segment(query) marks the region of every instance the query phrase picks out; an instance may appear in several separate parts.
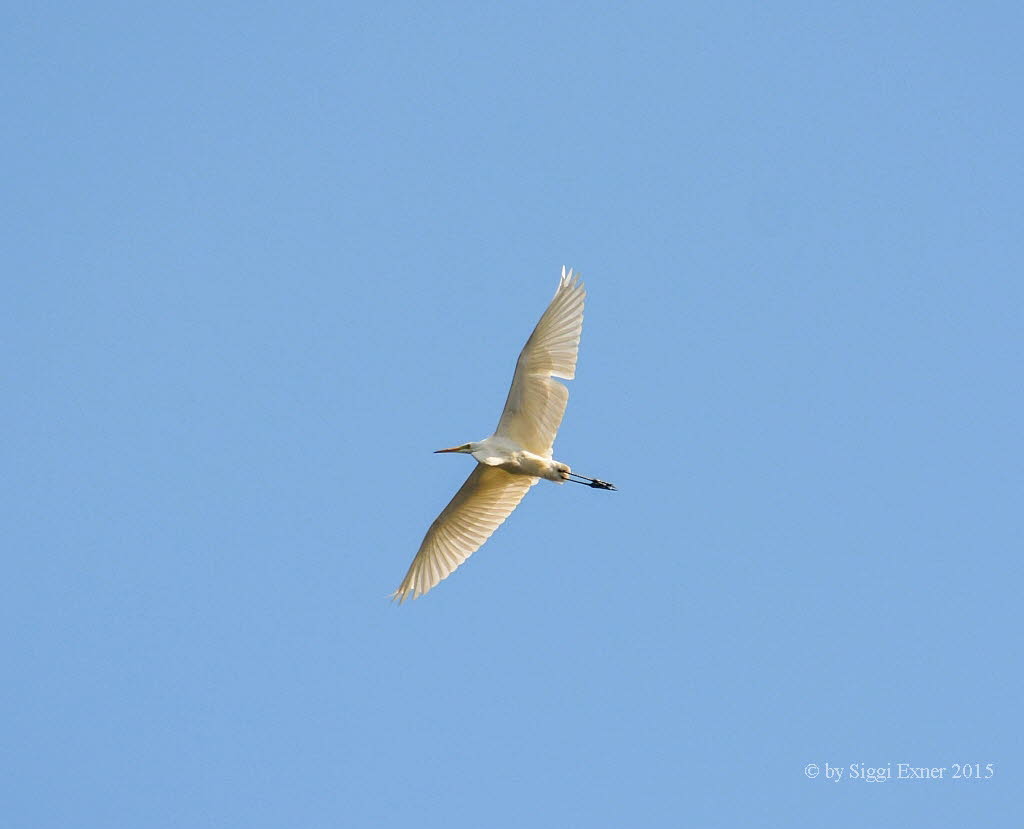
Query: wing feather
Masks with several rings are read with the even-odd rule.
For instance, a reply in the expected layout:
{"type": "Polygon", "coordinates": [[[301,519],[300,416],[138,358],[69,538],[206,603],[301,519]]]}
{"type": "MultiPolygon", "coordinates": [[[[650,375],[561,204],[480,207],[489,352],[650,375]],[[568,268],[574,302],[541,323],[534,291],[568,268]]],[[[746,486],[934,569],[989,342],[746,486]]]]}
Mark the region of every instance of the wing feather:
{"type": "Polygon", "coordinates": [[[450,502],[431,525],[403,581],[392,597],[401,603],[411,595],[415,599],[426,593],[449,575],[486,541],[515,508],[538,478],[512,474],[496,467],[478,464],[450,502]]]}
{"type": "Polygon", "coordinates": [[[579,275],[563,267],[560,282],[554,297],[529,338],[518,359],[511,387],[495,435],[508,437],[529,451],[550,457],[555,436],[563,418],[568,398],[568,388],[551,378],[574,379],[582,327],[585,290],[579,275]]]}

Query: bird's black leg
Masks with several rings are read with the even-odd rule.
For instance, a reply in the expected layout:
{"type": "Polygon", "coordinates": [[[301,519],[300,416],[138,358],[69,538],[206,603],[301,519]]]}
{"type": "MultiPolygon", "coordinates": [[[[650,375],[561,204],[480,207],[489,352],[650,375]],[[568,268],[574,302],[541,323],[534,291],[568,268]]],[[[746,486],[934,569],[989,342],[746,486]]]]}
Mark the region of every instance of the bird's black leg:
{"type": "Polygon", "coordinates": [[[617,488],[612,484],[608,482],[570,472],[567,480],[572,482],[584,484],[592,488],[597,488],[607,490],[616,490],[617,488]]]}

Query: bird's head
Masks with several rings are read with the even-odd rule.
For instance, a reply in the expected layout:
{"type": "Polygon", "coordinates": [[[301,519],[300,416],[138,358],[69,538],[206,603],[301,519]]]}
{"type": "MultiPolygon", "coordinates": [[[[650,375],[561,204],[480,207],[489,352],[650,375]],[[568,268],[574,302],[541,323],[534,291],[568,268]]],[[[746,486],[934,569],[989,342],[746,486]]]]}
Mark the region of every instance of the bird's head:
{"type": "Polygon", "coordinates": [[[473,443],[468,443],[459,446],[437,450],[435,450],[435,453],[448,453],[452,452],[463,453],[472,453],[473,449],[473,443]]]}

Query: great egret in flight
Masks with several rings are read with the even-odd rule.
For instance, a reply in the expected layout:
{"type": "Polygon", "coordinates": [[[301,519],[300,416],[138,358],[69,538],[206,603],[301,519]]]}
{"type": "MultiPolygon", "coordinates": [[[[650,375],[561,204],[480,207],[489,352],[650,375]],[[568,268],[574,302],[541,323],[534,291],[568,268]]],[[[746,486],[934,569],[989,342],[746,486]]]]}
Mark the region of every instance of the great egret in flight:
{"type": "Polygon", "coordinates": [[[543,478],[560,484],[569,481],[607,490],[616,489],[611,483],[573,473],[568,465],[552,459],[553,442],[566,408],[568,388],[551,378],[574,379],[582,323],[585,290],[578,274],[564,268],[554,297],[519,355],[507,400],[494,434],[480,441],[436,451],[440,453],[453,452],[470,454],[479,462],[455,496],[430,527],[406,575],[392,597],[402,602],[411,595],[417,599],[448,576],[486,541],[522,500],[528,489],[543,478]]]}

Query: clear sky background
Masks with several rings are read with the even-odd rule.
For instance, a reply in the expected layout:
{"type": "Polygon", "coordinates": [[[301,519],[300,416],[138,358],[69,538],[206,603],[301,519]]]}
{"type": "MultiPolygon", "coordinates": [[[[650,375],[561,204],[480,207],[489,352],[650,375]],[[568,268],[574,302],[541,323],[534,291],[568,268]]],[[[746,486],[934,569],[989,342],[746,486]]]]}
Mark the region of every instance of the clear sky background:
{"type": "Polygon", "coordinates": [[[3,380],[2,807],[10,827],[1008,826],[1019,820],[1021,776],[1021,374],[1024,15],[1017,3],[344,4],[41,4],[7,10],[3,31],[3,380]],[[488,435],[495,425],[518,352],[554,291],[562,264],[582,270],[589,292],[579,367],[555,457],[620,486],[616,494],[542,482],[478,554],[427,597],[400,607],[388,603],[429,524],[471,470],[471,459],[431,451],[488,435]],[[944,781],[831,782],[805,777],[806,764],[946,767],[944,781]],[[950,780],[954,763],[995,764],[991,780],[950,780]]]}

